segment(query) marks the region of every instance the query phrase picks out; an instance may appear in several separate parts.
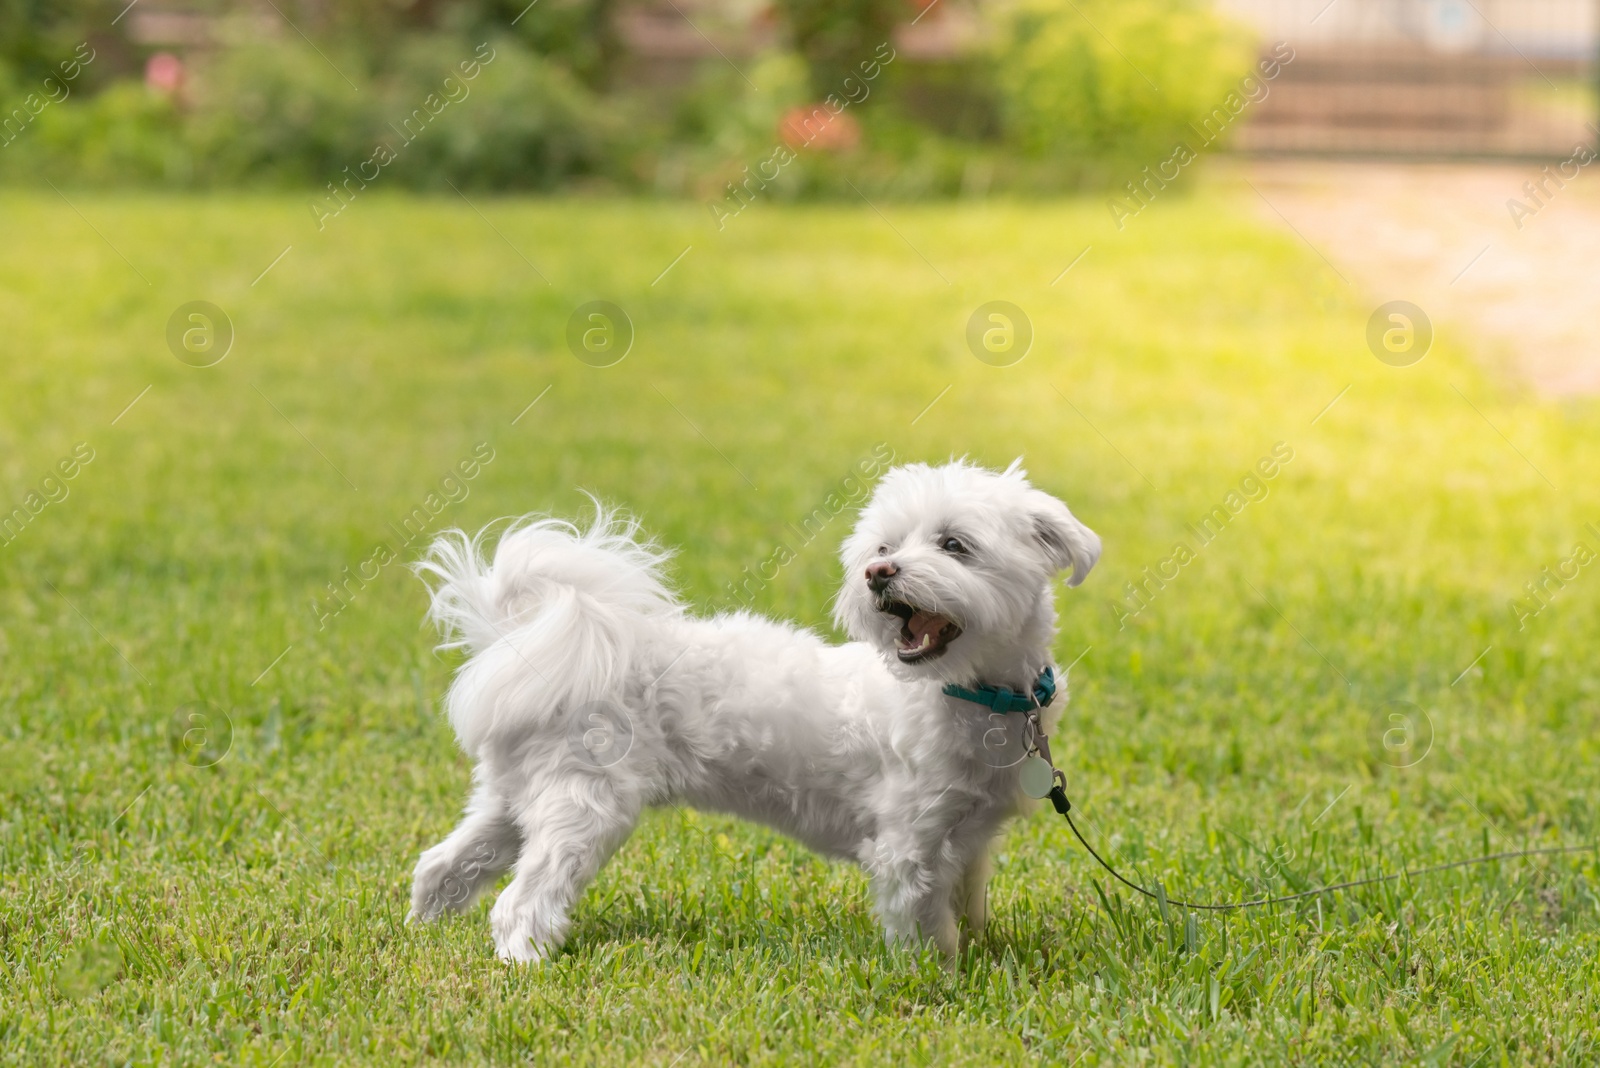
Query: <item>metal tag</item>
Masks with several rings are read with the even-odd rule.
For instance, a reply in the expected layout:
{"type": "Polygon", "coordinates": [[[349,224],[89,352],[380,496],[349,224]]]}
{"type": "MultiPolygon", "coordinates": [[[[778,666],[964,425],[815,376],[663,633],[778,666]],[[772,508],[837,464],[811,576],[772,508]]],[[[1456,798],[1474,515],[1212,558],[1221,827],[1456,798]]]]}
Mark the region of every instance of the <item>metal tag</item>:
{"type": "Polygon", "coordinates": [[[1027,758],[1022,764],[1020,774],[1020,784],[1024,793],[1035,799],[1043,799],[1049,795],[1054,786],[1054,772],[1049,762],[1036,754],[1027,758]]]}

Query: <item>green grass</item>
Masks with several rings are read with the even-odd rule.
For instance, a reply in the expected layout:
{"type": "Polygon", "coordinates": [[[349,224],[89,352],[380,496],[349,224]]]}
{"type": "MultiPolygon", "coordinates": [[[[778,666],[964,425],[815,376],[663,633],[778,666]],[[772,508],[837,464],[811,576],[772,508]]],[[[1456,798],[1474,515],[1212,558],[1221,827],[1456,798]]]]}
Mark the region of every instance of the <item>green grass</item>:
{"type": "MultiPolygon", "coordinates": [[[[1103,204],[785,208],[758,203],[717,234],[700,207],[564,200],[416,200],[369,192],[319,234],[299,199],[0,195],[0,506],[10,509],[82,441],[95,457],[0,555],[0,1058],[13,1063],[972,1063],[1593,1063],[1597,1050],[1600,930],[1594,853],[1495,863],[1235,916],[1168,913],[1111,885],[1047,810],[1015,823],[999,846],[991,932],[954,971],[880,946],[863,877],[759,828],[710,813],[654,812],[581,901],[568,950],[542,969],[509,970],[491,956],[486,904],[433,928],[403,924],[415,856],[453,826],[470,772],[436,706],[454,662],[431,652],[421,585],[393,563],[320,630],[314,605],[483,441],[495,456],[435,523],[473,527],[510,512],[584,509],[580,486],[629,505],[680,554],[675,575],[695,605],[713,608],[881,443],[903,461],[965,454],[996,466],[1017,457],[1105,538],[1102,564],[1081,589],[1061,592],[1060,662],[1074,661],[1072,701],[1055,744],[1087,832],[1129,871],[1201,900],[1280,891],[1513,848],[1588,842],[1597,831],[1597,566],[1589,564],[1522,630],[1508,604],[1600,521],[1595,403],[1540,403],[1481,373],[1448,323],[1425,361],[1395,370],[1365,350],[1366,316],[1386,295],[1348,288],[1296,237],[1261,226],[1248,192],[1212,186],[1113,228],[1103,204]],[[1125,629],[1110,605],[1280,441],[1295,458],[1125,629]],[[966,315],[990,299],[1014,300],[1033,318],[1034,350],[1015,367],[988,367],[963,348],[966,315]],[[227,360],[199,370],[174,360],[162,337],[173,308],[197,298],[223,306],[238,332],[227,360]],[[623,363],[596,370],[564,349],[568,313],[597,297],[626,307],[638,337],[623,363]],[[1384,749],[1392,701],[1415,705],[1415,748],[1384,749]]],[[[844,514],[758,593],[756,607],[826,629],[844,514]]]]}

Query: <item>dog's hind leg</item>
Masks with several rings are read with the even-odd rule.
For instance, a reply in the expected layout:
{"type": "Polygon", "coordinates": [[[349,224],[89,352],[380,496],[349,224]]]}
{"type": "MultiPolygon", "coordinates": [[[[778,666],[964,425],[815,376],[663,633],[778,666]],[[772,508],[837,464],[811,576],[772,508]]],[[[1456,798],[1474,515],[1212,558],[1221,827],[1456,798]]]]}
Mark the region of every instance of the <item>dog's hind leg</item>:
{"type": "Polygon", "coordinates": [[[480,780],[461,822],[449,836],[423,854],[416,867],[413,880],[411,920],[432,920],[444,912],[463,910],[491,883],[514,863],[521,846],[521,833],[499,798],[480,780]]]}
{"type": "Polygon", "coordinates": [[[523,837],[523,850],[516,863],[515,875],[494,906],[490,919],[497,951],[502,960],[538,961],[557,950],[564,940],[575,902],[611,854],[625,841],[638,821],[641,802],[623,796],[606,777],[585,775],[573,780],[547,784],[515,812],[523,837]]]}

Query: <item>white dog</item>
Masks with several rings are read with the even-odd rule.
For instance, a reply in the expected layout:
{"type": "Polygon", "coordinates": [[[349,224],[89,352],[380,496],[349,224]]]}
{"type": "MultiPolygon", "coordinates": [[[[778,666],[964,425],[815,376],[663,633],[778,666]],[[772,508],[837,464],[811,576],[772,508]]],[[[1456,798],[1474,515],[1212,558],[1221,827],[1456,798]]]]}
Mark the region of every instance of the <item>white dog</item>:
{"type": "Polygon", "coordinates": [[[841,550],[844,578],[834,616],[856,641],[832,646],[808,630],[741,612],[700,619],[687,613],[663,578],[664,550],[637,539],[638,525],[601,510],[587,532],[552,518],[523,521],[507,531],[486,563],[482,534],[444,533],[416,569],[434,582],[431,612],[448,646],[471,652],[450,688],[446,705],[461,746],[476,760],[476,790],[457,830],[422,855],[414,874],[412,917],[425,920],[464,907],[514,863],[515,874],[490,914],[500,957],[536,961],[560,948],[578,895],[634,828],[644,806],[679,801],[764,822],[826,855],[857,860],[871,876],[878,915],[891,942],[931,941],[948,956],[960,949],[959,913],[975,935],[984,926],[988,844],[1021,802],[1018,770],[1032,747],[1022,711],[996,712],[976,702],[1006,687],[1011,704],[1051,677],[1054,576],[1070,568],[1069,586],[1080,583],[1099,557],[1100,541],[1059,500],[1031,486],[1017,463],[1001,474],[960,462],[895,468],[884,476],[841,550]]]}

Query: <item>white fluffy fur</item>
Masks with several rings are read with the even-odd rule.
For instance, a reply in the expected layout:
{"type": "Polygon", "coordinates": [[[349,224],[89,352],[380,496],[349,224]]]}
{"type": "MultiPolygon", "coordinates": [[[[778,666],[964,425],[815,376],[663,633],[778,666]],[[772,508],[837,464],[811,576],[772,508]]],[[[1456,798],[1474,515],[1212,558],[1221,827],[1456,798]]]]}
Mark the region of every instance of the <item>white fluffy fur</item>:
{"type": "MultiPolygon", "coordinates": [[[[740,612],[700,619],[685,612],[661,574],[667,553],[638,537],[638,526],[600,508],[587,531],[548,517],[515,523],[484,559],[484,534],[444,533],[418,569],[433,584],[432,615],[449,645],[470,653],[448,693],[447,708],[462,747],[477,761],[475,793],[458,828],[420,858],[413,881],[413,916],[422,920],[463,908],[509,867],[516,873],[491,910],[497,953],[509,960],[539,960],[561,946],[576,899],[648,806],[678,801],[763,822],[830,856],[854,859],[871,875],[878,915],[891,942],[931,941],[948,955],[959,950],[958,914],[974,934],[983,928],[987,845],[1021,802],[1014,756],[997,757],[995,738],[1016,737],[1021,714],[1002,718],[940,692],[945,682],[1002,684],[1024,691],[1051,657],[1054,575],[1070,569],[1069,585],[1080,583],[1099,556],[1100,540],[1054,498],[1032,487],[1017,463],[1002,474],[961,462],[896,468],[884,476],[841,552],[845,575],[834,615],[856,641],[832,646],[805,629],[740,612]],[[886,595],[958,622],[963,630],[939,659],[904,665],[895,655],[901,619],[881,611],[865,570],[886,560],[897,568],[886,595]],[[970,551],[960,555],[940,547],[954,534],[970,551]]],[[[1065,693],[1047,712],[1047,729],[1065,702],[1065,693]]]]}

